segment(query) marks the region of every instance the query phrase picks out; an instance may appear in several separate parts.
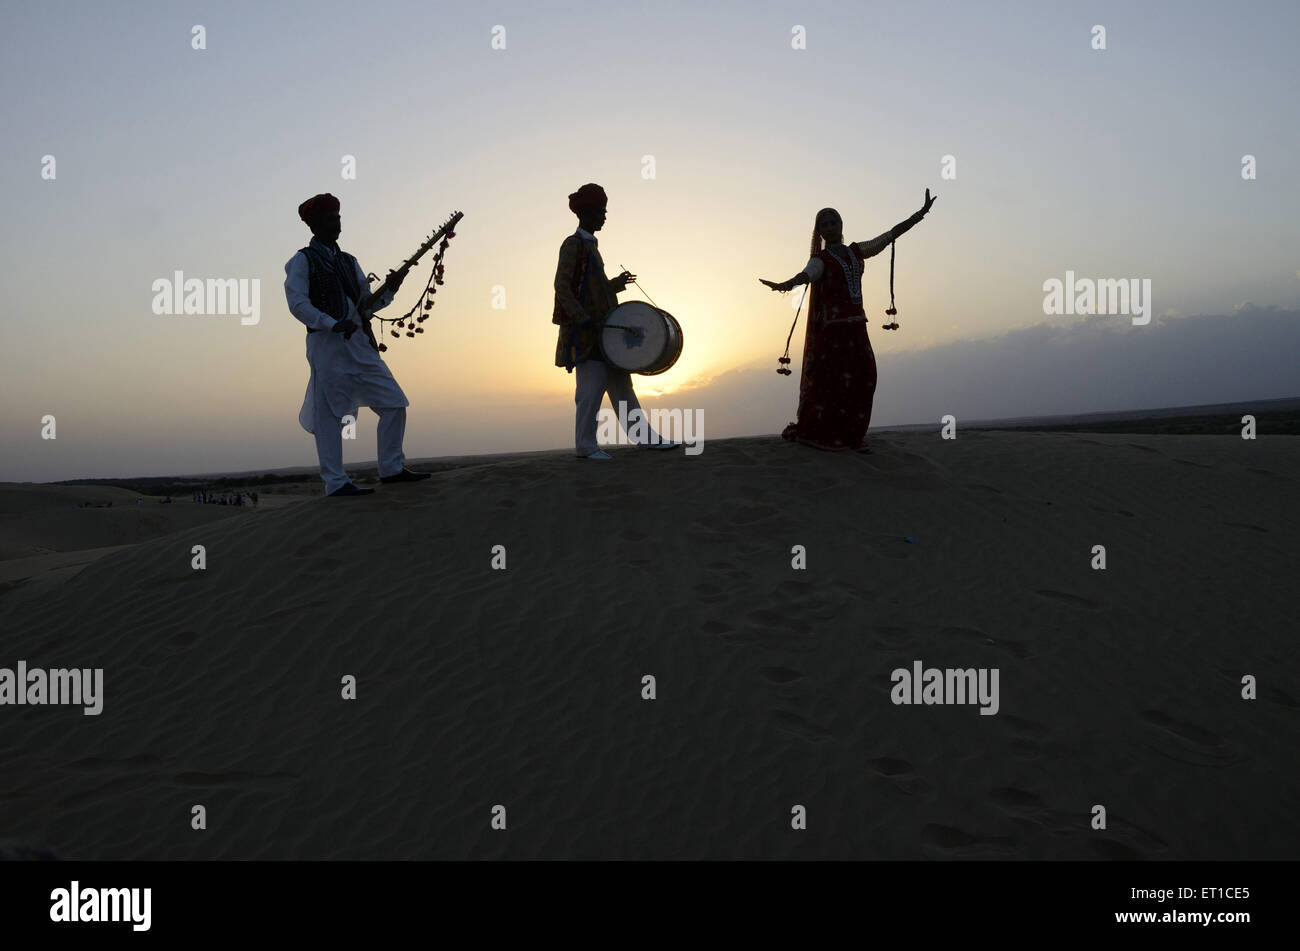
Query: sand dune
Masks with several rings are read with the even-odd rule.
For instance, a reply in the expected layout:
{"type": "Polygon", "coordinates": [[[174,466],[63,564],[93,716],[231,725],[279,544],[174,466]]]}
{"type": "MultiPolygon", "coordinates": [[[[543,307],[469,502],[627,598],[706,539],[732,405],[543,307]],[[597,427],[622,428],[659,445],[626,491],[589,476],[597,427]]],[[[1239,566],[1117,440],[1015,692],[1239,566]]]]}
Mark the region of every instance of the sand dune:
{"type": "Polygon", "coordinates": [[[0,839],[72,858],[1296,858],[1298,847],[1300,697],[1291,584],[1298,570],[1300,439],[970,432],[948,443],[931,434],[873,434],[876,456],[822,454],[773,439],[713,440],[699,457],[616,449],[613,464],[583,463],[562,454],[498,458],[354,500],[315,499],[248,517],[194,525],[105,554],[37,597],[0,594],[0,666],[104,667],[104,713],[92,717],[70,707],[0,707],[0,839]],[[919,660],[930,666],[998,668],[1001,696],[996,716],[968,706],[894,705],[890,672],[919,660]],[[1242,675],[1259,677],[1259,700],[1240,699],[1242,675]],[[1108,570],[1089,568],[1092,545],[1107,546],[1108,570]],[[193,804],[207,807],[207,830],[190,829],[193,804]],[[1089,828],[1093,804],[1107,807],[1108,828],[1089,828]],[[807,807],[807,831],[790,829],[794,805],[807,807]],[[492,546],[506,546],[507,570],[491,570],[492,546]],[[340,699],[343,676],[357,677],[357,700],[340,699]],[[489,827],[495,804],[507,807],[507,830],[489,827]],[[206,546],[207,570],[191,570],[194,544],[206,546]],[[645,674],[657,678],[657,700],[640,699],[645,674]],[[807,570],[791,568],[793,545],[806,546],[807,570]]]}

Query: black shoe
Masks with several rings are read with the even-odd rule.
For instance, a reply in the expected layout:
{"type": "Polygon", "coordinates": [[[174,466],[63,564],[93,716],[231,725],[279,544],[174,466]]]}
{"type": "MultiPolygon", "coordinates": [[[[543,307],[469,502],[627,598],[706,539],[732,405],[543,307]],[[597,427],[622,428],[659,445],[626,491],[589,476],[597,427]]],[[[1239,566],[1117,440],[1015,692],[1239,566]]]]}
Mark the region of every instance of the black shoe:
{"type": "Polygon", "coordinates": [[[381,477],[380,481],[385,484],[420,481],[431,478],[432,473],[426,472],[417,472],[404,467],[400,473],[391,476],[381,477]]]}
{"type": "Polygon", "coordinates": [[[370,488],[360,488],[350,482],[332,492],[328,493],[327,497],[348,496],[359,496],[373,494],[375,490],[370,488]]]}

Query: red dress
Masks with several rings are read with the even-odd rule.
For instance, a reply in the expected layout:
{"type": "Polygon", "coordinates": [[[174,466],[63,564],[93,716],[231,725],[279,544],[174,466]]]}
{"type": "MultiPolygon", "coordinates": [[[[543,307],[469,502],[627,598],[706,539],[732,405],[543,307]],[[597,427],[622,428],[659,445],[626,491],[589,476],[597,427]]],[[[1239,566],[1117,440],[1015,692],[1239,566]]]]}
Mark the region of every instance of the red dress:
{"type": "Polygon", "coordinates": [[[826,450],[856,450],[862,448],[870,421],[877,380],[876,362],[867,332],[866,319],[862,304],[861,281],[864,260],[855,243],[843,245],[849,256],[847,263],[825,248],[817,254],[823,264],[823,275],[812,287],[813,302],[807,323],[796,421],[785,428],[783,438],[826,450]]]}

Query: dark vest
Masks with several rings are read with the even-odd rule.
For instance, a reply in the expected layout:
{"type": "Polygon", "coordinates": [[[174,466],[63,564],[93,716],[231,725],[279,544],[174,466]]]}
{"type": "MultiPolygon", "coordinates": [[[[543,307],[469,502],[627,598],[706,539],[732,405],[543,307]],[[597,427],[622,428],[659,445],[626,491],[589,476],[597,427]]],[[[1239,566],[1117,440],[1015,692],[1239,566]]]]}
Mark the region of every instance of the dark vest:
{"type": "Polygon", "coordinates": [[[310,245],[300,250],[306,256],[309,266],[309,299],[313,306],[336,320],[343,320],[350,313],[347,303],[349,299],[355,304],[360,302],[361,292],[356,279],[357,263],[352,256],[340,250],[332,261],[310,245]]]}

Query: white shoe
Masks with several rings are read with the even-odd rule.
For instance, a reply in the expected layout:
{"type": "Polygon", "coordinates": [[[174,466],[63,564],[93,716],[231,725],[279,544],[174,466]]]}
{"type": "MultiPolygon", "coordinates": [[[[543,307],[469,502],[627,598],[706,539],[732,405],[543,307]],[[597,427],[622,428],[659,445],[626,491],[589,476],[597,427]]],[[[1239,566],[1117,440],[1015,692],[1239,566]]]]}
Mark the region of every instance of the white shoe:
{"type": "Polygon", "coordinates": [[[598,450],[595,452],[582,458],[593,460],[612,460],[612,456],[602,450],[598,450]]]}

